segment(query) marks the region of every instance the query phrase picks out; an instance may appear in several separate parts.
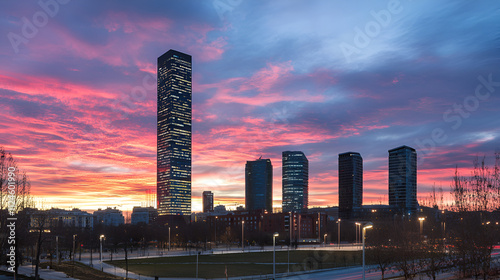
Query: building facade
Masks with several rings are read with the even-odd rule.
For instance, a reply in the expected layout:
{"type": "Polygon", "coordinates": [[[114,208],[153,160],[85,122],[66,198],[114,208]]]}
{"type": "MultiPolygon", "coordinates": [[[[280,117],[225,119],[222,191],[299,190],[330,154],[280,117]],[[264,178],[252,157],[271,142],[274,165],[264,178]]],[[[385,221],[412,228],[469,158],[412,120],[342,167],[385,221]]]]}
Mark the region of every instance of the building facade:
{"type": "Polygon", "coordinates": [[[205,213],[209,212],[213,212],[214,208],[214,196],[212,192],[210,191],[204,191],[203,194],[203,212],[205,213]]]}
{"type": "Polygon", "coordinates": [[[299,212],[308,209],[308,177],[309,163],[307,158],[303,152],[297,151],[284,151],[282,154],[282,212],[299,212]]]}
{"type": "Polygon", "coordinates": [[[245,204],[246,210],[252,211],[253,210],[266,210],[272,214],[272,196],[273,168],[270,159],[259,159],[255,161],[247,161],[245,169],[245,204]]]}
{"type": "Polygon", "coordinates": [[[388,151],[389,155],[389,205],[396,208],[400,211],[411,213],[416,211],[418,206],[417,197],[417,154],[415,149],[407,146],[401,146],[388,151]]]}
{"type": "Polygon", "coordinates": [[[124,224],[124,217],[121,211],[115,208],[108,208],[103,210],[99,209],[93,213],[94,222],[94,226],[100,224],[106,226],[118,226],[124,224]]]}
{"type": "Polygon", "coordinates": [[[338,175],[339,197],[339,218],[348,219],[352,217],[353,211],[354,209],[358,209],[362,206],[363,190],[363,160],[360,154],[356,152],[346,152],[338,155],[338,175]]]}
{"type": "Polygon", "coordinates": [[[92,214],[86,212],[79,209],[65,210],[64,209],[52,208],[49,210],[41,210],[30,208],[26,208],[25,211],[28,215],[30,219],[30,228],[39,228],[43,222],[43,228],[67,227],[83,229],[85,228],[92,229],[93,227],[93,218],[92,214]]]}
{"type": "Polygon", "coordinates": [[[153,207],[137,207],[137,206],[133,208],[133,211],[131,215],[131,224],[137,224],[141,223],[148,224],[154,223],[156,219],[158,215],[158,214],[157,210],[153,207]]]}
{"type": "Polygon", "coordinates": [[[192,147],[191,143],[192,137],[192,90],[191,77],[192,73],[191,62],[191,56],[174,50],[170,50],[158,58],[157,114],[157,207],[159,215],[191,215],[191,157],[192,147]]]}

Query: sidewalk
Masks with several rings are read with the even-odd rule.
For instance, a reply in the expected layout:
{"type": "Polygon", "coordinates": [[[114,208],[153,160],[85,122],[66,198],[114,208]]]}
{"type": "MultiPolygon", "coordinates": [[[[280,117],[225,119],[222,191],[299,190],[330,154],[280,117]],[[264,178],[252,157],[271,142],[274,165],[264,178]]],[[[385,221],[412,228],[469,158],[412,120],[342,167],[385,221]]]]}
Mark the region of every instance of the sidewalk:
{"type": "MultiPolygon", "coordinates": [[[[49,269],[45,269],[41,268],[47,266],[41,266],[44,264],[42,264],[39,269],[39,274],[40,278],[48,280],[77,280],[79,279],[71,278],[67,275],[65,273],[49,269]]],[[[18,269],[19,274],[32,277],[35,275],[33,266],[29,265],[23,265],[25,266],[20,266],[18,269]]],[[[0,266],[0,270],[4,271],[8,271],[6,266],[0,266]]]]}

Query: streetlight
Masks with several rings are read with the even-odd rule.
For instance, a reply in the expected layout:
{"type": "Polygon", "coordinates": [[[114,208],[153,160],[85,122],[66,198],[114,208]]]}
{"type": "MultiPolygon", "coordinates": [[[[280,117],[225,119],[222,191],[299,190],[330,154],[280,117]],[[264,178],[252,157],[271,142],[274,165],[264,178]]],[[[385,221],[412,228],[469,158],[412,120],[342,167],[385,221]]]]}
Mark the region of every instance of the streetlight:
{"type": "Polygon", "coordinates": [[[102,252],[102,241],[105,237],[104,235],[100,235],[100,259],[101,267],[101,271],[103,271],[103,267],[102,252]]]}
{"type": "Polygon", "coordinates": [[[168,244],[168,251],[170,251],[171,242],[170,239],[171,233],[170,235],[171,229],[170,225],[169,227],[168,230],[169,228],[169,233],[168,238],[169,236],[168,241],[169,239],[168,244]]]}
{"type": "Polygon", "coordinates": [[[355,222],[356,230],[356,243],[360,244],[359,243],[361,242],[359,242],[360,237],[359,237],[361,233],[361,223],[357,222],[355,222]]]}
{"type": "Polygon", "coordinates": [[[196,260],[196,279],[198,279],[198,267],[199,261],[198,263],[199,255],[202,253],[199,251],[197,251],[196,260]]]}
{"type": "Polygon", "coordinates": [[[321,218],[321,213],[318,212],[318,243],[321,243],[321,220],[320,216],[321,218]]]}
{"type": "Polygon", "coordinates": [[[325,232],[324,237],[324,245],[326,248],[326,239],[327,235],[325,232]]]}
{"type": "Polygon", "coordinates": [[[370,222],[369,222],[363,226],[362,234],[362,238],[363,254],[362,259],[363,257],[363,280],[365,280],[365,235],[366,229],[368,229],[373,228],[373,224],[370,222]]]}
{"type": "Polygon", "coordinates": [[[288,259],[287,274],[289,274],[290,270],[290,248],[292,244],[292,233],[293,227],[292,218],[292,212],[289,212],[289,239],[290,237],[288,248],[288,259]]]}
{"type": "Polygon", "coordinates": [[[275,241],[276,237],[280,236],[279,235],[278,231],[277,233],[276,231],[273,235],[273,279],[276,279],[275,268],[275,241]]]}
{"type": "Polygon", "coordinates": [[[77,234],[74,234],[73,237],[73,263],[74,265],[75,251],[75,241],[77,234]]]}
{"type": "Polygon", "coordinates": [[[337,221],[338,227],[338,246],[340,250],[340,224],[341,220],[340,217],[337,221]]]}
{"type": "Polygon", "coordinates": [[[215,224],[214,239],[215,247],[217,247],[217,241],[216,237],[217,229],[217,222],[218,216],[216,216],[215,219],[215,224]]]}
{"type": "Polygon", "coordinates": [[[420,223],[420,235],[424,234],[423,233],[423,222],[425,219],[425,217],[421,217],[418,219],[420,223]]]}
{"type": "Polygon", "coordinates": [[[244,225],[245,221],[243,219],[242,221],[242,251],[244,251],[244,225]]]}
{"type": "Polygon", "coordinates": [[[56,256],[57,264],[60,264],[59,259],[59,254],[58,245],[58,241],[59,239],[57,235],[56,237],[56,256]]]}
{"type": "Polygon", "coordinates": [[[75,267],[74,263],[75,259],[74,261],[75,255],[75,241],[77,234],[74,234],[73,237],[73,257],[72,255],[73,259],[72,274],[73,277],[74,275],[74,267],[75,267]]]}

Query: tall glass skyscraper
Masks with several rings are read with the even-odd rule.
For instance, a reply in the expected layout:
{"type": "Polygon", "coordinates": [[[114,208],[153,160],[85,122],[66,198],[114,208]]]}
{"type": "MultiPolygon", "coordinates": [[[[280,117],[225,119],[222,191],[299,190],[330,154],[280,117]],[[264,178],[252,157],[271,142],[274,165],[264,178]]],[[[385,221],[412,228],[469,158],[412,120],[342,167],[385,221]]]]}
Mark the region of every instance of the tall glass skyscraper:
{"type": "Polygon", "coordinates": [[[270,159],[259,159],[255,161],[247,161],[245,168],[245,204],[246,210],[266,210],[272,214],[272,194],[273,172],[273,168],[270,159]]]}
{"type": "Polygon", "coordinates": [[[309,165],[308,160],[304,153],[300,151],[284,151],[282,154],[282,206],[283,212],[299,212],[308,208],[308,175],[309,165]]]}
{"type": "Polygon", "coordinates": [[[401,211],[405,211],[410,213],[416,211],[418,206],[417,199],[417,154],[415,149],[407,146],[401,146],[388,151],[389,153],[389,205],[396,207],[401,211]]]}
{"type": "Polygon", "coordinates": [[[339,217],[341,218],[348,219],[352,217],[353,212],[353,208],[359,208],[362,206],[363,190],[363,160],[360,154],[356,152],[346,152],[338,155],[338,174],[339,196],[339,217]]]}
{"type": "Polygon", "coordinates": [[[192,111],[191,56],[174,50],[170,50],[158,58],[157,81],[157,192],[158,215],[191,215],[191,155],[192,111]]]}

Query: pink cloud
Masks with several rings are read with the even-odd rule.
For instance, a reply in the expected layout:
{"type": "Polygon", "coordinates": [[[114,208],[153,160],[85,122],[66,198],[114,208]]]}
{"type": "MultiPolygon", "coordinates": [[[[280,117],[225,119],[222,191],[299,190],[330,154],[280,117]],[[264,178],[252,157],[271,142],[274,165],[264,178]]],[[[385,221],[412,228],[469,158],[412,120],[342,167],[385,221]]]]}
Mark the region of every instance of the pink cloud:
{"type": "Polygon", "coordinates": [[[273,103],[283,101],[323,102],[325,98],[322,94],[310,94],[309,91],[302,89],[296,90],[295,94],[291,94],[283,88],[288,82],[296,77],[292,74],[293,68],[290,61],[289,62],[274,64],[270,63],[264,68],[262,68],[250,77],[233,77],[214,84],[200,84],[196,86],[201,90],[216,89],[216,94],[207,103],[210,105],[218,103],[237,103],[255,106],[264,106],[273,103]],[[253,92],[257,94],[250,94],[253,92]]]}

